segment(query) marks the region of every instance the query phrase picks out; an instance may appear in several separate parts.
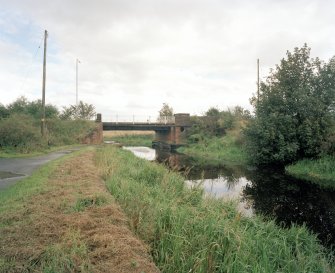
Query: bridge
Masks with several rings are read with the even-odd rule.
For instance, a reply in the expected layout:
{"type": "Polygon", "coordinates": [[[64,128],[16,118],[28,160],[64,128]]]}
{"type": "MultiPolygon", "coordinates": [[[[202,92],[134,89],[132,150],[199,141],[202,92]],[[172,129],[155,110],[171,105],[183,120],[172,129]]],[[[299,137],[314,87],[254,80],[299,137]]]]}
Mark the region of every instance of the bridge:
{"type": "Polygon", "coordinates": [[[134,120],[131,122],[103,122],[101,114],[97,114],[96,122],[100,123],[101,137],[102,139],[102,131],[127,131],[131,130],[142,131],[155,131],[155,138],[153,142],[153,147],[173,150],[185,144],[186,144],[186,135],[187,131],[191,126],[190,118],[190,114],[186,113],[179,113],[174,115],[174,118],[164,118],[157,122],[151,123],[150,121],[146,122],[134,122],[134,120]]]}

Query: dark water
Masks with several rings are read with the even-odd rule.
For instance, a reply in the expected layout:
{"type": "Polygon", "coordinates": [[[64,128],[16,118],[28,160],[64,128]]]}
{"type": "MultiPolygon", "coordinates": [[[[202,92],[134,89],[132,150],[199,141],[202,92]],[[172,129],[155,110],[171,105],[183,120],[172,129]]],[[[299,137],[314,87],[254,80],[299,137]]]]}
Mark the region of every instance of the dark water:
{"type": "Polygon", "coordinates": [[[186,176],[188,185],[199,185],[203,187],[208,194],[224,198],[238,198],[241,209],[248,214],[252,213],[261,214],[275,220],[280,226],[289,227],[294,223],[300,225],[305,224],[311,231],[315,233],[325,246],[335,245],[335,191],[325,190],[313,184],[293,178],[285,174],[283,170],[277,169],[248,169],[240,166],[216,168],[194,168],[192,161],[184,155],[176,154],[172,154],[162,151],[156,151],[156,160],[166,164],[171,168],[181,171],[186,176]]]}

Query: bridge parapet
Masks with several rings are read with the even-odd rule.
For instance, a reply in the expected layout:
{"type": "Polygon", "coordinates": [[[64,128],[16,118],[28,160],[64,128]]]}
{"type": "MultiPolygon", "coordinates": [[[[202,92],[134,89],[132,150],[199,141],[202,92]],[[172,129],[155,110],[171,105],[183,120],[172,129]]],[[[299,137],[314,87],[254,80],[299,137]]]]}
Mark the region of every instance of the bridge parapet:
{"type": "Polygon", "coordinates": [[[186,113],[178,113],[174,115],[173,119],[170,117],[162,117],[158,118],[156,122],[150,122],[150,118],[145,122],[135,122],[135,118],[131,121],[123,122],[119,122],[117,118],[116,121],[108,122],[102,122],[101,114],[98,114],[96,121],[101,123],[102,130],[141,130],[146,131],[148,130],[155,131],[155,139],[153,142],[153,146],[160,147],[170,147],[171,150],[182,145],[186,143],[187,128],[191,127],[190,114],[186,113]]]}

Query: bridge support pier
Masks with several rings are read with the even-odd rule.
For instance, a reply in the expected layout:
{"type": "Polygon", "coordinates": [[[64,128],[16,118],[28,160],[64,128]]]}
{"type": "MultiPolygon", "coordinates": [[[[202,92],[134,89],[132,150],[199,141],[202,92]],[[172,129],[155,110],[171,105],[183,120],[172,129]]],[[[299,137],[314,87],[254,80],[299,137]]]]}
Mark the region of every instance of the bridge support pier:
{"type": "Polygon", "coordinates": [[[174,114],[175,118],[175,125],[171,126],[169,130],[165,131],[155,131],[155,139],[153,142],[153,148],[157,148],[167,150],[174,150],[181,146],[185,145],[186,143],[186,138],[187,130],[191,125],[190,119],[190,115],[185,113],[174,114]]]}

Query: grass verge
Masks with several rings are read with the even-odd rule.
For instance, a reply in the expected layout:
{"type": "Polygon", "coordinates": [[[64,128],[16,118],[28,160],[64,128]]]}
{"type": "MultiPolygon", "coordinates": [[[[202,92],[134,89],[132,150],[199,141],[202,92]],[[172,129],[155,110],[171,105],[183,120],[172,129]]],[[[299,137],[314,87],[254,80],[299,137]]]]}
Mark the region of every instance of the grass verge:
{"type": "Polygon", "coordinates": [[[238,144],[234,136],[229,134],[219,137],[205,138],[197,143],[188,145],[189,146],[179,148],[178,151],[185,154],[189,156],[194,160],[196,164],[204,166],[211,165],[211,166],[230,165],[246,165],[248,161],[247,154],[244,150],[242,146],[238,144]]]}
{"type": "Polygon", "coordinates": [[[160,165],[137,158],[129,152],[113,147],[108,147],[98,151],[96,158],[96,163],[99,167],[109,190],[128,215],[132,229],[144,240],[151,245],[153,259],[162,272],[234,272],[238,273],[249,272],[333,272],[334,268],[326,251],[318,242],[315,236],[310,234],[305,227],[292,226],[289,230],[278,227],[273,221],[266,222],[260,217],[247,218],[240,215],[235,208],[235,204],[212,199],[204,199],[201,189],[185,189],[184,180],[179,174],[170,171],[160,165]]]}
{"type": "Polygon", "coordinates": [[[335,189],[335,163],[334,165],[335,158],[331,156],[324,156],[316,160],[308,159],[301,160],[293,164],[286,167],[286,172],[295,177],[306,180],[319,185],[322,187],[335,189]]]}
{"type": "Polygon", "coordinates": [[[118,273],[139,272],[158,272],[149,254],[148,247],[133,235],[128,226],[128,221],[124,214],[106,189],[97,169],[93,164],[94,148],[90,148],[61,158],[42,167],[30,177],[3,191],[0,196],[0,272],[61,272],[113,272],[118,273]]]}

